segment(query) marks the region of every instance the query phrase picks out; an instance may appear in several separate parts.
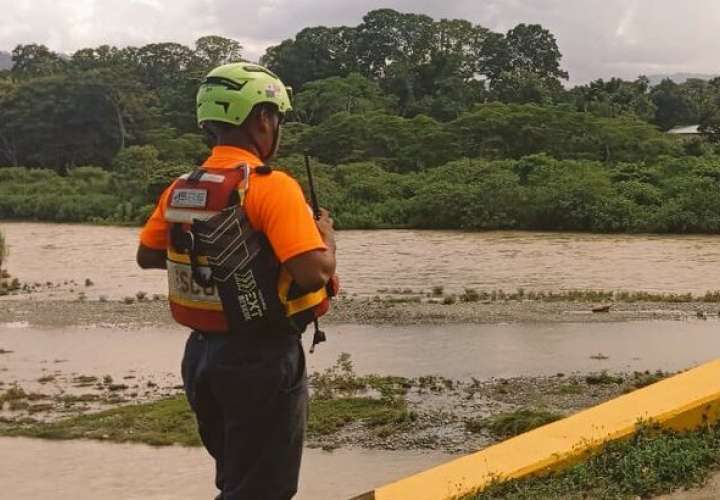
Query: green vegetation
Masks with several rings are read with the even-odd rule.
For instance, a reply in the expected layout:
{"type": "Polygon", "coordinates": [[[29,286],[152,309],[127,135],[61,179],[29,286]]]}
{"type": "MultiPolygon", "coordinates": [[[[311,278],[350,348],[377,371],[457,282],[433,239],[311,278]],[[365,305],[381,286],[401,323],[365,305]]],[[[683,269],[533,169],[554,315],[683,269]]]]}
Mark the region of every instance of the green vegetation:
{"type": "Polygon", "coordinates": [[[660,381],[670,376],[671,374],[667,372],[660,370],[651,373],[650,371],[640,372],[634,372],[632,379],[629,379],[634,389],[639,389],[660,381]]]}
{"type": "Polygon", "coordinates": [[[2,394],[0,394],[0,409],[2,409],[3,404],[7,402],[11,402],[21,400],[28,398],[28,394],[20,387],[16,386],[12,386],[6,391],[2,394]]]}
{"type": "Polygon", "coordinates": [[[624,382],[624,378],[619,376],[614,376],[609,374],[605,371],[603,371],[598,374],[589,375],[585,377],[585,382],[589,385],[600,385],[621,384],[624,382]]]}
{"type": "MultiPolygon", "coordinates": [[[[342,354],[335,364],[321,373],[314,373],[310,378],[312,389],[308,427],[309,437],[316,437],[336,433],[348,424],[357,423],[368,427],[381,436],[387,436],[400,430],[415,419],[415,415],[408,410],[403,396],[412,384],[410,380],[400,377],[370,375],[359,377],[354,374],[349,354],[342,354]]],[[[85,414],[53,422],[24,422],[10,421],[0,425],[0,435],[34,437],[52,439],[101,439],[116,442],[141,442],[154,445],[167,445],[176,444],[192,446],[199,445],[194,416],[183,395],[153,402],[123,406],[96,413],[85,414]]],[[[35,399],[19,387],[12,387],[0,395],[0,409],[6,401],[13,411],[30,408],[29,402],[35,399]]],[[[55,400],[64,405],[99,401],[109,404],[126,403],[123,398],[103,397],[93,394],[63,395],[55,400]]],[[[112,376],[106,375],[102,380],[105,387],[112,393],[129,389],[125,384],[113,384],[112,376]]],[[[97,382],[97,377],[79,376],[72,380],[78,387],[97,382]]]]}
{"type": "Polygon", "coordinates": [[[713,304],[720,303],[720,291],[716,290],[697,295],[690,293],[658,293],[642,291],[631,291],[585,290],[581,289],[558,291],[532,290],[518,289],[513,292],[500,289],[488,290],[480,290],[473,288],[465,288],[463,293],[458,296],[450,294],[443,295],[443,287],[433,287],[430,291],[422,290],[413,291],[411,290],[381,289],[377,292],[387,294],[383,296],[376,295],[372,300],[392,303],[405,302],[417,302],[426,299],[432,303],[443,302],[448,305],[455,303],[458,299],[462,302],[495,302],[518,301],[561,302],[594,303],[627,303],[650,302],[675,303],[702,303],[713,304]]]}
{"type": "MultiPolygon", "coordinates": [[[[172,445],[199,446],[200,442],[196,432],[195,418],[183,395],[150,403],[127,405],[99,412],[81,415],[53,422],[40,422],[0,424],[0,436],[23,436],[50,439],[96,439],[117,442],[140,442],[153,445],[172,445]]],[[[358,422],[386,433],[399,429],[402,424],[410,421],[412,417],[403,404],[390,404],[387,400],[355,397],[326,400],[312,399],[307,432],[311,438],[340,431],[347,424],[358,422]]],[[[0,402],[8,402],[12,411],[30,408],[27,396],[15,394],[11,389],[0,402]]],[[[97,401],[99,396],[89,394],[80,396],[67,396],[60,402],[68,404],[97,401]]]]}
{"type": "Polygon", "coordinates": [[[0,427],[0,434],[12,436],[24,436],[51,439],[98,439],[116,442],[140,442],[155,445],[168,445],[177,444],[189,446],[200,446],[200,441],[196,431],[195,417],[183,397],[177,397],[152,403],[124,406],[96,413],[77,416],[51,423],[43,423],[39,422],[23,425],[0,427]]]}
{"type": "Polygon", "coordinates": [[[525,408],[521,408],[510,412],[502,413],[485,418],[466,421],[466,429],[471,432],[478,432],[487,431],[494,436],[498,438],[506,438],[518,435],[563,418],[560,414],[542,409],[525,408]]]}
{"type": "Polygon", "coordinates": [[[5,240],[4,234],[0,230],[0,278],[4,277],[3,276],[2,266],[7,257],[8,253],[8,249],[7,244],[5,240]]]}
{"type": "Polygon", "coordinates": [[[670,492],[682,487],[687,488],[701,486],[712,470],[720,467],[720,427],[715,426],[692,432],[682,433],[662,430],[649,426],[641,426],[635,436],[628,440],[610,443],[598,454],[564,471],[545,477],[526,480],[499,481],[482,493],[467,496],[464,500],[509,499],[576,499],[593,498],[600,499],[645,498],[670,492]]]}
{"type": "MultiPolygon", "coordinates": [[[[667,80],[652,88],[646,79],[598,81],[566,90],[561,83],[568,78],[554,35],[541,26],[521,24],[502,34],[460,19],[435,20],[427,16],[382,9],[371,11],[354,27],[309,27],[268,50],[260,60],[296,89],[295,112],[286,125],[279,165],[303,179],[301,152],[310,151],[319,161],[316,174],[320,196],[341,228],[415,227],[475,230],[512,229],[691,233],[720,231],[720,154],[715,143],[720,136],[720,79],[677,84],[667,80]],[[707,140],[681,141],[661,132],[672,126],[700,123],[707,140]]],[[[123,224],[140,224],[147,218],[162,189],[208,154],[210,144],[194,122],[194,95],[201,77],[214,65],[242,60],[242,47],[236,40],[206,35],[189,47],[175,43],[154,43],[139,47],[84,48],[65,58],[38,44],[18,45],[12,53],[13,68],[0,73],[0,218],[123,224]]]]}
{"type": "Polygon", "coordinates": [[[309,379],[312,390],[308,431],[310,435],[323,435],[332,433],[353,422],[359,422],[375,430],[378,435],[387,436],[399,431],[415,418],[414,414],[408,410],[404,395],[413,384],[411,380],[401,377],[372,375],[358,376],[354,373],[349,353],[342,353],[335,364],[321,373],[314,372],[309,379]]]}
{"type": "Polygon", "coordinates": [[[308,425],[308,433],[310,437],[329,434],[339,431],[347,424],[360,421],[369,427],[376,427],[402,424],[410,420],[405,405],[390,405],[384,400],[354,397],[331,400],[312,399],[308,425]]]}

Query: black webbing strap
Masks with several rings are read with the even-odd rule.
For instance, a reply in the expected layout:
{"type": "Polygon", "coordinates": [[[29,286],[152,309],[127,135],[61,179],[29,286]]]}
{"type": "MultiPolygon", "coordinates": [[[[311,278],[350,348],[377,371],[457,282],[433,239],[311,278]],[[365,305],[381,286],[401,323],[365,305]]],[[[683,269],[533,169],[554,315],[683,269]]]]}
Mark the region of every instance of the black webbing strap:
{"type": "Polygon", "coordinates": [[[187,180],[188,182],[192,183],[196,183],[200,181],[202,177],[205,172],[201,167],[198,167],[190,174],[187,180]]]}

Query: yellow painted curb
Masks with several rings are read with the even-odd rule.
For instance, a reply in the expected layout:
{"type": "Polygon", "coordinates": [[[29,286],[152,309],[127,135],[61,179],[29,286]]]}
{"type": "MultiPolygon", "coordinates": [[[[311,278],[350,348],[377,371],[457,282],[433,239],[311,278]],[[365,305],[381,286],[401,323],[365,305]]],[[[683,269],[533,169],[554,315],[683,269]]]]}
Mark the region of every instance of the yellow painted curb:
{"type": "Polygon", "coordinates": [[[510,439],[480,451],[384,486],[359,496],[353,500],[441,500],[483,489],[495,478],[510,479],[524,477],[538,472],[554,470],[580,460],[588,453],[598,450],[605,442],[632,436],[639,420],[651,420],[665,427],[677,430],[689,430],[720,419],[720,359],[703,365],[563,419],[510,439]]]}

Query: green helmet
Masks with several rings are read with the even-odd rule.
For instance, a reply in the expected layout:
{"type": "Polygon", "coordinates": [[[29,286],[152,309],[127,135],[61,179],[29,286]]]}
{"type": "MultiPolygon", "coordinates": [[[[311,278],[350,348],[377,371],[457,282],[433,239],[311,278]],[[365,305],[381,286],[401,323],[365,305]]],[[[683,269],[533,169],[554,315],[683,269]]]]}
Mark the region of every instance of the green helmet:
{"type": "Polygon", "coordinates": [[[197,121],[200,126],[207,121],[216,121],[239,125],[243,123],[256,104],[268,102],[277,105],[279,112],[284,114],[292,110],[288,89],[277,76],[264,67],[250,63],[232,63],[215,68],[206,77],[201,84],[197,94],[197,121]]]}

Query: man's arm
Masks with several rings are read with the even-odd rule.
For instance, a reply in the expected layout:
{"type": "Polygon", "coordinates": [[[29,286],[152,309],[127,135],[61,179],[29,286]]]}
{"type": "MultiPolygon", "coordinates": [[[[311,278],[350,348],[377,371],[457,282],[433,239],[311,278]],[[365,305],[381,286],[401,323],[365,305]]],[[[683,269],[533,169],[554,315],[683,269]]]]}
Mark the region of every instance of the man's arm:
{"type": "Polygon", "coordinates": [[[336,249],[333,222],[326,210],[322,210],[320,219],[316,222],[318,229],[328,250],[313,250],[296,256],[288,260],[285,265],[293,279],[301,289],[308,291],[314,291],[323,288],[335,273],[336,264],[335,253],[336,249]]]}
{"type": "Polygon", "coordinates": [[[136,259],[139,266],[143,269],[166,269],[166,252],[168,228],[168,224],[165,220],[164,213],[164,208],[167,203],[167,199],[174,183],[165,190],[161,196],[155,209],[146,222],[140,235],[140,242],[138,247],[136,259]]]}
{"type": "Polygon", "coordinates": [[[139,266],[143,269],[166,269],[166,263],[167,255],[165,250],[157,250],[146,246],[140,243],[138,247],[136,260],[139,266]]]}

